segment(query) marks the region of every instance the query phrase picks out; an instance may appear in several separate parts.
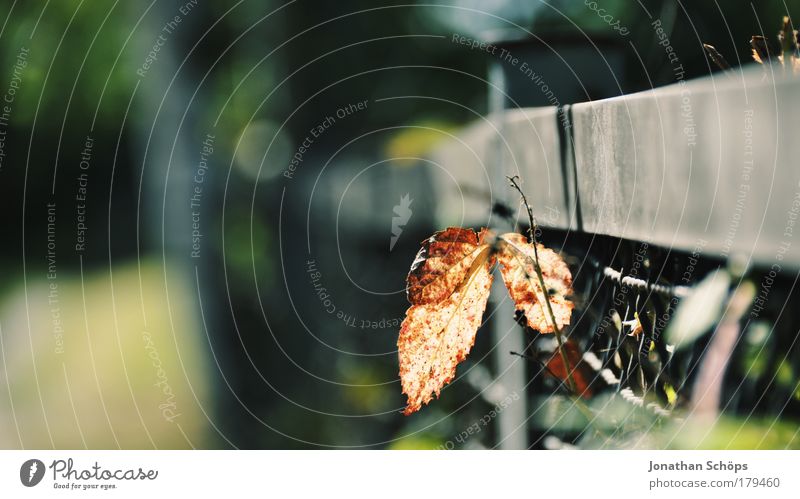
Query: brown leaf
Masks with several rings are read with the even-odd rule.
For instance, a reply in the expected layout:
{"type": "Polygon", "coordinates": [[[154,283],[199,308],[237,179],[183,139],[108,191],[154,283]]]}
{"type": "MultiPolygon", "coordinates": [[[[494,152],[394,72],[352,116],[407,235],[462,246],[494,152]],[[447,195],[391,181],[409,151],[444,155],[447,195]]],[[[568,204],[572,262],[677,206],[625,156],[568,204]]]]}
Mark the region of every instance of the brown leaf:
{"type": "Polygon", "coordinates": [[[564,353],[567,359],[569,366],[569,372],[566,368],[561,354],[558,349],[553,352],[546,365],[549,374],[561,380],[565,385],[569,386],[568,377],[570,371],[575,384],[574,389],[576,394],[589,398],[594,394],[589,385],[595,376],[594,370],[583,360],[581,351],[577,344],[571,340],[567,340],[562,347],[564,353]]]}
{"type": "MultiPolygon", "coordinates": [[[[398,350],[402,391],[409,397],[404,414],[412,414],[440,394],[442,388],[454,379],[457,364],[465,359],[474,343],[476,333],[481,324],[492,282],[491,268],[494,264],[496,247],[488,242],[495,236],[485,228],[476,234],[473,230],[451,227],[434,235],[423,242],[407,278],[407,294],[412,306],[407,310],[398,339],[398,350]]],[[[545,299],[533,266],[534,250],[522,235],[511,233],[503,236],[499,257],[503,263],[502,276],[518,308],[524,312],[530,325],[544,332],[555,332],[548,312],[542,308],[545,299]]],[[[565,263],[557,253],[538,244],[539,259],[558,327],[568,326],[573,305],[566,297],[571,293],[571,275],[565,263]]]]}
{"type": "Polygon", "coordinates": [[[797,31],[792,29],[790,18],[788,16],[784,16],[783,18],[781,31],[779,32],[778,37],[781,47],[781,51],[785,57],[790,56],[797,51],[797,31]]]}
{"type": "Polygon", "coordinates": [[[423,242],[421,248],[417,254],[407,278],[407,296],[410,303],[415,304],[438,303],[451,295],[459,284],[463,281],[470,266],[480,251],[485,235],[489,232],[484,229],[478,235],[471,229],[466,229],[451,227],[438,232],[423,242]]]}
{"type": "MultiPolygon", "coordinates": [[[[409,291],[412,287],[412,275],[416,286],[413,296],[420,301],[409,308],[400,330],[398,349],[402,391],[409,397],[404,414],[409,415],[431,401],[434,394],[438,397],[442,388],[454,379],[457,364],[465,359],[474,343],[475,335],[482,321],[492,282],[490,268],[493,263],[490,245],[477,246],[478,238],[471,239],[463,229],[451,229],[436,234],[424,244],[421,256],[424,250],[428,256],[416,265],[426,268],[429,273],[421,272],[417,274],[413,268],[409,278],[409,291]],[[448,256],[447,245],[440,246],[436,243],[445,240],[450,241],[454,257],[448,256]],[[447,268],[444,261],[453,262],[452,268],[447,268]],[[449,296],[444,294],[452,288],[449,296]],[[427,265],[434,258],[434,263],[427,265]]],[[[411,290],[408,297],[414,303],[411,290]]]]}
{"type": "Polygon", "coordinates": [[[800,43],[798,40],[798,30],[793,30],[789,16],[783,16],[783,25],[778,37],[781,46],[782,54],[782,62],[786,68],[791,70],[793,74],[800,74],[800,43]]]}
{"type": "Polygon", "coordinates": [[[629,321],[623,321],[623,325],[630,328],[629,336],[633,336],[638,338],[643,332],[644,330],[639,318],[638,312],[634,312],[634,318],[629,321]]]}
{"type": "Polygon", "coordinates": [[[766,62],[770,62],[772,57],[779,55],[779,51],[773,47],[771,43],[764,37],[759,35],[754,35],[751,39],[751,46],[754,60],[757,62],[762,64],[766,62]]]}
{"type": "Polygon", "coordinates": [[[572,292],[572,277],[568,267],[559,254],[537,243],[538,259],[546,287],[547,295],[543,293],[534,265],[535,257],[534,248],[522,234],[508,233],[501,237],[502,243],[498,256],[504,282],[516,304],[516,308],[524,312],[530,327],[544,333],[553,333],[555,329],[545,301],[548,294],[553,313],[559,329],[570,324],[571,315],[574,304],[567,298],[572,292]]]}
{"type": "Polygon", "coordinates": [[[710,60],[716,64],[721,70],[726,70],[730,69],[730,65],[724,57],[714,46],[707,44],[702,44],[710,60]]]}

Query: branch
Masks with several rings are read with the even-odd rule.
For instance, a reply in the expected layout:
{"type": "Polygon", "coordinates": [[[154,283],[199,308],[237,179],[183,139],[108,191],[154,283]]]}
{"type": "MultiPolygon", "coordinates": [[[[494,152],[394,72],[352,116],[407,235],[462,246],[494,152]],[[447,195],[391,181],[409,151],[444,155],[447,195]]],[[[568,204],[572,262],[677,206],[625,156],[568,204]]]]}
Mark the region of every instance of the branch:
{"type": "Polygon", "coordinates": [[[526,208],[530,224],[528,231],[529,242],[531,243],[534,249],[534,268],[538,277],[549,315],[552,322],[554,331],[557,341],[558,349],[567,373],[569,389],[576,394],[576,384],[574,380],[571,367],[567,355],[563,348],[564,341],[554,313],[552,307],[544,278],[539,263],[536,235],[537,224],[536,224],[531,207],[524,193],[517,182],[518,176],[507,177],[512,187],[516,189],[520,196],[526,208]]]}

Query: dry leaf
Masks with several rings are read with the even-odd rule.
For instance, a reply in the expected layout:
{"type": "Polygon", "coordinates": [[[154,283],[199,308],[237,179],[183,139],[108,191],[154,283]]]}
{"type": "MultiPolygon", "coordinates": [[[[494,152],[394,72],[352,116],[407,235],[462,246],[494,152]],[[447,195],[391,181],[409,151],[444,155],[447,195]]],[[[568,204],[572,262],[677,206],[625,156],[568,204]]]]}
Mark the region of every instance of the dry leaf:
{"type": "Polygon", "coordinates": [[[779,35],[779,41],[781,45],[782,53],[782,61],[785,68],[792,70],[793,74],[800,74],[800,45],[798,42],[798,31],[792,29],[790,18],[784,15],[782,29],[779,35]]]}
{"type": "Polygon", "coordinates": [[[790,18],[784,15],[781,30],[778,35],[778,39],[780,43],[782,53],[785,57],[787,56],[792,57],[797,51],[797,31],[792,29],[790,18]]]}
{"type": "MultiPolygon", "coordinates": [[[[423,242],[407,278],[407,296],[412,305],[407,311],[398,337],[398,350],[402,391],[409,397],[404,414],[412,414],[440,394],[442,388],[454,379],[457,364],[465,359],[473,344],[485,310],[492,282],[491,270],[495,260],[494,234],[485,229],[476,234],[473,230],[451,227],[434,235],[423,242]]],[[[533,247],[520,234],[510,233],[502,236],[499,251],[503,278],[519,310],[525,312],[529,325],[543,332],[555,332],[548,311],[543,309],[544,299],[533,264],[533,247]]],[[[558,326],[568,326],[573,305],[566,297],[571,293],[571,275],[564,260],[556,253],[538,244],[539,260],[558,326]]]]}
{"type": "Polygon", "coordinates": [[[400,331],[398,346],[402,390],[408,397],[405,415],[413,413],[432,400],[434,394],[438,397],[442,388],[454,378],[457,364],[465,359],[472,346],[486,306],[492,282],[490,267],[494,262],[489,245],[477,246],[478,238],[471,229],[472,237],[467,236],[462,229],[449,229],[439,233],[425,243],[409,276],[409,300],[413,296],[422,299],[408,309],[400,331]],[[451,243],[452,258],[444,247],[436,243],[442,240],[442,236],[451,243]],[[443,296],[442,288],[451,292],[438,301],[432,301],[431,297],[443,296]],[[444,262],[453,262],[453,268],[448,269],[444,262]],[[417,287],[415,293],[411,293],[412,281],[417,287]]]}
{"type": "MultiPolygon", "coordinates": [[[[595,376],[594,370],[583,360],[583,356],[577,343],[571,340],[567,340],[563,345],[563,351],[566,357],[573,380],[575,384],[574,391],[585,398],[589,398],[593,395],[593,391],[589,387],[591,382],[595,376]]],[[[557,348],[552,354],[546,364],[549,374],[561,380],[565,385],[569,386],[568,376],[568,372],[564,364],[562,356],[557,348]]]]}
{"type": "Polygon", "coordinates": [[[470,266],[482,248],[483,240],[489,232],[484,229],[478,235],[471,229],[466,229],[451,227],[438,232],[423,242],[421,248],[417,254],[407,278],[407,296],[410,303],[414,304],[437,303],[451,295],[456,288],[463,280],[470,266]]]}
{"type": "Polygon", "coordinates": [[[785,70],[790,70],[795,74],[800,74],[800,49],[798,42],[798,31],[792,29],[790,20],[788,16],[784,16],[782,22],[781,29],[778,34],[778,45],[774,46],[768,39],[762,36],[752,36],[751,43],[754,61],[763,64],[775,60],[784,67],[785,70]]]}
{"type": "Polygon", "coordinates": [[[723,70],[727,70],[731,68],[730,65],[724,57],[714,46],[707,44],[702,44],[708,56],[719,68],[723,70]]]}
{"type": "MultiPolygon", "coordinates": [[[[791,71],[795,75],[800,75],[800,36],[797,30],[792,29],[791,19],[787,16],[783,16],[781,28],[777,36],[778,44],[763,36],[759,35],[752,36],[750,42],[753,60],[761,65],[774,62],[782,66],[785,72],[791,71]]],[[[702,44],[710,59],[722,69],[729,69],[729,65],[722,55],[711,45],[702,44]]]]}
{"type": "Polygon", "coordinates": [[[639,319],[638,312],[634,312],[634,318],[628,321],[622,321],[623,326],[627,326],[630,330],[628,334],[629,336],[633,336],[638,338],[643,332],[643,327],[639,319]]]}
{"type": "Polygon", "coordinates": [[[500,237],[503,242],[498,255],[502,276],[511,296],[515,301],[517,309],[523,311],[530,327],[544,333],[551,333],[555,331],[545,300],[549,296],[552,311],[559,329],[570,324],[571,315],[574,304],[567,298],[572,292],[572,277],[568,267],[559,254],[537,243],[538,259],[548,295],[543,293],[539,279],[534,266],[535,256],[534,247],[522,234],[509,233],[500,237]]]}
{"type": "Polygon", "coordinates": [[[770,61],[773,55],[777,55],[775,50],[771,46],[769,42],[765,37],[758,35],[753,35],[750,44],[751,44],[753,59],[757,62],[762,64],[770,61]]]}

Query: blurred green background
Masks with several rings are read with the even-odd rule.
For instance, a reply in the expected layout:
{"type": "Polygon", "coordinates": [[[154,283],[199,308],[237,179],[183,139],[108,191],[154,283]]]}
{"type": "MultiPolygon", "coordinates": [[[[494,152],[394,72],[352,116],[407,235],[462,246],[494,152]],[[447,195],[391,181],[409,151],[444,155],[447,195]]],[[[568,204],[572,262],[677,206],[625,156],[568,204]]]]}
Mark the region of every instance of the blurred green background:
{"type": "MultiPolygon", "coordinates": [[[[690,79],[710,73],[701,42],[713,43],[733,63],[749,61],[749,35],[775,32],[785,8],[783,2],[707,1],[597,1],[631,33],[621,36],[583,2],[440,0],[426,2],[346,1],[137,2],[66,0],[49,2],[4,0],[0,5],[0,91],[5,93],[0,189],[2,238],[0,261],[0,448],[264,448],[365,447],[382,448],[493,447],[499,438],[492,427],[452,444],[459,435],[493,408],[494,401],[480,394],[493,374],[488,335],[481,335],[467,364],[475,374],[452,385],[443,398],[409,419],[399,414],[404,402],[397,377],[396,338],[405,309],[404,278],[420,241],[444,223],[433,216],[436,204],[421,157],[488,110],[487,68],[491,56],[451,41],[452,34],[519,38],[525,29],[543,38],[567,40],[594,56],[593,40],[612,40],[622,48],[621,93],[673,83],[673,75],[648,23],[650,16],[662,18],[690,79]],[[389,247],[394,206],[406,192],[413,198],[412,215],[396,245],[389,247]],[[287,169],[310,136],[291,176],[287,169]]],[[[742,422],[732,414],[702,446],[765,447],[798,446],[796,424],[769,414],[742,422]]],[[[532,434],[560,409],[553,398],[532,434]]],[[[786,364],[786,387],[794,387],[798,367],[786,364]]],[[[695,440],[667,439],[672,446],[698,445],[695,440]]]]}

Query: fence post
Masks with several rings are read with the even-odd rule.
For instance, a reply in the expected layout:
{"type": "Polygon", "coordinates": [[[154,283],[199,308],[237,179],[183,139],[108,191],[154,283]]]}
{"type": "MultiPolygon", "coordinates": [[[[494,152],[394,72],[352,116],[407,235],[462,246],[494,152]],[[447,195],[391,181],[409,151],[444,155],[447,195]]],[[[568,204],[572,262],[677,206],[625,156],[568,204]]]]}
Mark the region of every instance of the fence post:
{"type": "MultiPolygon", "coordinates": [[[[500,449],[511,450],[526,449],[528,445],[527,430],[527,406],[525,392],[526,367],[523,359],[510,355],[510,351],[522,352],[524,348],[524,334],[514,320],[515,308],[507,293],[498,269],[495,270],[492,294],[495,305],[488,325],[491,329],[494,348],[493,355],[496,376],[495,383],[503,388],[504,393],[501,398],[516,392],[519,398],[499,413],[497,420],[497,445],[500,449]]],[[[503,121],[506,97],[505,90],[505,76],[500,64],[490,64],[489,73],[489,114],[499,134],[503,134],[503,121]]],[[[496,197],[495,201],[506,202],[510,200],[505,164],[503,162],[502,141],[496,134],[491,148],[493,160],[489,166],[491,170],[492,190],[496,197]]],[[[506,221],[493,216],[494,227],[499,230],[506,221]]],[[[507,203],[513,207],[516,203],[507,203]]]]}

